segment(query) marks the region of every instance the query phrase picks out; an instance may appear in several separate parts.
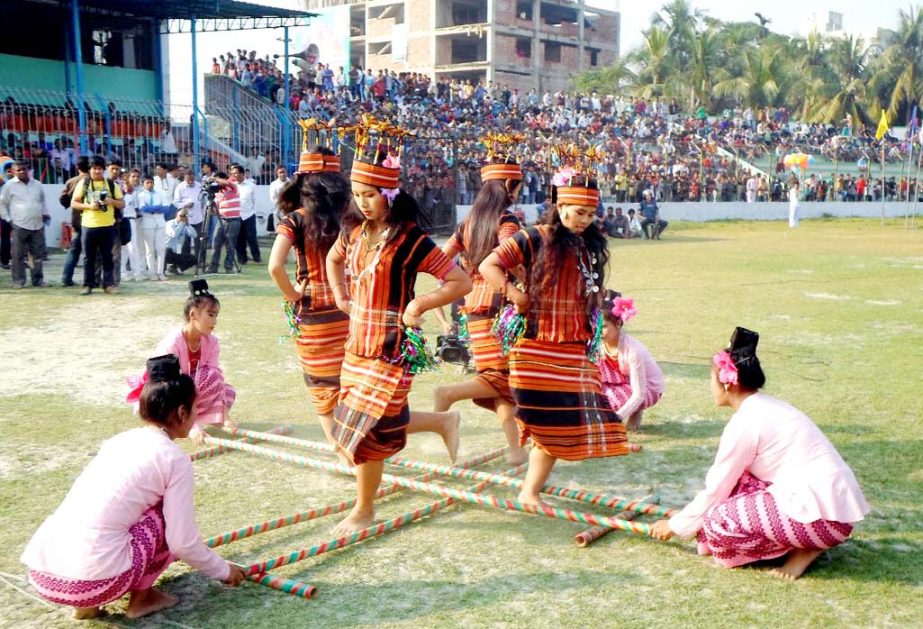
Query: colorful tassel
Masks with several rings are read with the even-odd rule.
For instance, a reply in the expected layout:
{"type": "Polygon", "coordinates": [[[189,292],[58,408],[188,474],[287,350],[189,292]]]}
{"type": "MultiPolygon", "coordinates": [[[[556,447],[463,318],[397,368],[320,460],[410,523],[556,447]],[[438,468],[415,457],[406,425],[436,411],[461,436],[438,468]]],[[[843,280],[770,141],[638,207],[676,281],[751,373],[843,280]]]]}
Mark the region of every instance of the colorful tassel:
{"type": "Polygon", "coordinates": [[[420,328],[405,327],[400,359],[400,363],[404,365],[411,374],[417,374],[429,371],[436,371],[440,362],[428,345],[420,328]]]}
{"type": "MultiPolygon", "coordinates": [[[[293,338],[300,338],[300,328],[301,318],[295,313],[295,305],[289,301],[283,300],[282,305],[283,316],[284,316],[289,329],[288,337],[293,338]]],[[[280,337],[281,341],[285,337],[280,337]]]]}
{"type": "Polygon", "coordinates": [[[467,344],[470,344],[470,336],[468,328],[468,321],[467,314],[461,313],[458,319],[458,329],[457,336],[460,342],[467,344]]]}
{"type": "Polygon", "coordinates": [[[602,336],[604,324],[602,311],[598,307],[593,309],[590,318],[590,323],[593,334],[591,340],[587,342],[587,354],[590,361],[595,364],[599,360],[602,342],[602,336]]]}
{"type": "Polygon", "coordinates": [[[497,338],[501,345],[501,352],[503,356],[507,356],[511,350],[522,337],[526,329],[526,318],[523,314],[517,313],[514,305],[508,304],[497,316],[492,327],[492,331],[497,338]]]}

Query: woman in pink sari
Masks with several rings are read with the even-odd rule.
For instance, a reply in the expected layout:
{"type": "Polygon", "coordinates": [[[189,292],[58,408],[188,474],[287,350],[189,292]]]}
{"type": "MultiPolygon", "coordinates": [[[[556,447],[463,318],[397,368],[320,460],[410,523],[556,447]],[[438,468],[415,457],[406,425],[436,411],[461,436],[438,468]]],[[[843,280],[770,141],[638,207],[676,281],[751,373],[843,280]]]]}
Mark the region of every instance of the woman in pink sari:
{"type": "Polygon", "coordinates": [[[759,392],[766,380],[755,352],[759,335],[743,328],[736,328],[729,349],[715,354],[711,376],[711,390],[717,406],[730,406],[735,412],[722,433],[716,458],[705,479],[705,488],[681,511],[669,519],[654,523],[651,535],[665,541],[675,534],[685,537],[697,535],[699,554],[711,554],[719,565],[730,568],[762,560],[786,557],[784,564],[773,573],[789,580],[798,579],[823,551],[842,543],[870,510],[853,473],[821,430],[803,413],[787,403],[759,392]]]}

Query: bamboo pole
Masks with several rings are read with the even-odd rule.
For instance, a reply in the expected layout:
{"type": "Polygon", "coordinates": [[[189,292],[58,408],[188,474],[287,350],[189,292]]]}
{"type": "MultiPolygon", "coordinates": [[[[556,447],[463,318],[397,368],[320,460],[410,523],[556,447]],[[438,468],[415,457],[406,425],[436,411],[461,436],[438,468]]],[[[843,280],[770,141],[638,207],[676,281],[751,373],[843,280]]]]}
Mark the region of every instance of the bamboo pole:
{"type": "MultiPolygon", "coordinates": [[[[514,500],[501,499],[491,495],[457,490],[388,474],[383,474],[382,481],[398,484],[406,488],[499,510],[514,511],[556,519],[560,519],[592,525],[602,525],[643,535],[650,535],[650,525],[635,523],[612,517],[599,516],[589,513],[556,508],[545,505],[536,505],[524,504],[514,500]]],[[[208,437],[207,441],[220,445],[276,459],[299,464],[307,467],[353,475],[357,474],[354,469],[338,464],[319,461],[305,457],[258,446],[208,437]]],[[[624,504],[618,502],[611,508],[619,509],[628,504],[627,500],[624,504]]],[[[648,514],[656,511],[645,509],[648,514]]],[[[657,507],[658,512],[663,508],[657,507]]]]}
{"type": "MultiPolygon", "coordinates": [[[[205,545],[212,548],[250,537],[296,524],[343,512],[353,507],[357,501],[353,498],[336,503],[253,524],[237,529],[218,534],[205,540],[205,545]]],[[[503,455],[508,448],[503,448],[473,458],[461,464],[463,468],[476,466],[497,458],[503,455]]],[[[381,487],[376,494],[376,499],[390,495],[404,489],[398,485],[392,485],[388,487],[381,487]]],[[[439,476],[436,472],[431,472],[414,479],[423,483],[439,476]]]]}
{"type": "MultiPolygon", "coordinates": [[[[542,488],[543,493],[590,504],[598,505],[612,509],[628,509],[627,505],[632,505],[631,510],[644,514],[652,514],[668,518],[676,511],[655,504],[647,505],[623,497],[577,490],[551,485],[547,485],[542,488]]],[[[474,467],[481,462],[470,463],[465,467],[440,465],[398,457],[391,457],[386,463],[419,471],[426,471],[457,478],[475,480],[486,480],[491,484],[509,486],[514,489],[521,489],[523,481],[499,475],[476,471],[467,468],[474,467]]],[[[252,431],[238,430],[237,434],[307,449],[327,452],[334,449],[328,444],[290,437],[271,435],[252,431]]],[[[492,458],[497,458],[491,453],[487,453],[492,458]]]]}
{"type": "MultiPolygon", "coordinates": [[[[338,538],[334,538],[325,542],[275,558],[245,566],[245,570],[253,574],[259,574],[271,569],[301,561],[308,558],[317,556],[373,537],[377,537],[437,512],[454,503],[453,499],[447,498],[429,504],[421,508],[407,512],[397,517],[338,538]]],[[[515,475],[528,467],[526,463],[504,472],[509,475],[515,475]]],[[[472,491],[480,491],[487,482],[483,482],[467,488],[472,491]]]]}
{"type": "MultiPolygon", "coordinates": [[[[594,526],[578,533],[575,537],[575,542],[580,548],[585,548],[615,529],[605,526],[594,526]]],[[[625,510],[620,513],[616,514],[616,517],[627,520],[634,520],[639,514],[630,510],[625,510]]],[[[635,502],[643,503],[660,504],[660,497],[655,495],[650,495],[639,499],[635,502]]]]}
{"type": "MultiPolygon", "coordinates": [[[[291,432],[291,426],[287,425],[283,425],[264,432],[258,432],[252,431],[252,436],[244,436],[243,441],[247,443],[256,443],[261,440],[264,435],[284,435],[291,432]]],[[[194,462],[201,459],[210,458],[229,452],[230,450],[221,446],[213,446],[196,451],[190,454],[190,460],[194,462]]],[[[250,431],[243,431],[249,433],[250,431]]]]}

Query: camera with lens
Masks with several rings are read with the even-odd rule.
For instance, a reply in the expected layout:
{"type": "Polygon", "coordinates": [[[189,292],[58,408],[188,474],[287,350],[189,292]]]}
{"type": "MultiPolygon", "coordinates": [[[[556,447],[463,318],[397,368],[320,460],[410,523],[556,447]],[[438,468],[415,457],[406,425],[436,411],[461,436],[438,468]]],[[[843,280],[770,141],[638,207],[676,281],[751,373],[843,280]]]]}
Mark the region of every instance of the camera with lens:
{"type": "Polygon", "coordinates": [[[203,181],[203,189],[208,195],[212,196],[222,190],[224,186],[216,181],[215,177],[209,177],[203,181]]]}
{"type": "Polygon", "coordinates": [[[456,335],[439,335],[436,340],[436,346],[435,355],[445,362],[457,364],[467,367],[470,361],[470,353],[468,349],[467,344],[456,335]]]}
{"type": "Polygon", "coordinates": [[[99,209],[104,211],[106,208],[106,201],[108,197],[108,192],[104,190],[99,192],[98,198],[97,205],[99,209]]]}

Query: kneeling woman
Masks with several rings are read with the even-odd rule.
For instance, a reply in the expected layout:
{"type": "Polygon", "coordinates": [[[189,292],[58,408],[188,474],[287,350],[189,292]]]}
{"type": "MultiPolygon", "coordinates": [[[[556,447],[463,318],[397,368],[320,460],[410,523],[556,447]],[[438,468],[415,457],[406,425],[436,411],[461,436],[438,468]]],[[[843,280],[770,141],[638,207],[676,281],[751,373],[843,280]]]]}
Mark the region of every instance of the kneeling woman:
{"type": "Polygon", "coordinates": [[[29,567],[29,580],[43,599],[76,608],[77,619],[98,616],[101,606],[131,592],[127,616],[134,619],[174,605],[177,599],[152,588],[154,582],[176,557],[209,576],[235,586],[246,577],[241,568],[222,559],[203,544],[195,525],[193,467],[188,455],[172,441],[187,437],[196,420],[196,391],[192,378],[180,373],[179,361],[173,354],[150,359],[147,363],[148,380],[140,395],[140,413],[145,425],[110,438],[76,481],[60,506],[38,529],[20,559],[29,567]]]}
{"type": "MultiPolygon", "coordinates": [[[[374,518],[373,501],[382,476],[384,460],[406,447],[406,433],[413,430],[407,400],[413,375],[401,360],[406,326],[419,326],[424,312],[450,303],[470,291],[471,281],[416,224],[419,209],[415,200],[399,188],[399,160],[385,152],[384,144],[379,147],[374,164],[355,159],[351,176],[352,193],[356,208],[344,217],[342,235],[327,254],[327,273],[337,305],[351,316],[340,378],[340,390],[331,433],[342,453],[357,465],[357,503],[349,516],[336,527],[335,534],[344,534],[368,527],[374,518]],[[444,284],[428,295],[413,296],[418,272],[429,273],[444,284]],[[345,284],[348,268],[350,285],[345,284]]],[[[455,436],[449,453],[453,460],[457,444],[457,413],[414,413],[418,431],[428,430],[433,425],[451,423],[455,436]]]]}
{"type": "Polygon", "coordinates": [[[589,359],[594,339],[598,342],[599,308],[602,304],[601,289],[608,257],[606,239],[596,226],[595,214],[600,194],[594,181],[580,175],[561,178],[557,175],[552,201],[558,204],[552,211],[549,223],[521,231],[499,245],[479,266],[481,276],[527,315],[526,333],[511,349],[509,361],[511,390],[516,403],[521,445],[530,437],[535,444],[530,453],[528,472],[518,501],[529,504],[540,504],[540,492],[557,459],[576,460],[629,454],[625,426],[601,395],[599,370],[589,359]],[[527,285],[525,293],[508,282],[508,273],[520,265],[526,269],[527,285]]]}
{"type": "Polygon", "coordinates": [[[850,468],[822,432],[806,415],[787,403],[758,392],[766,380],[755,352],[759,335],[743,328],[736,328],[729,349],[714,355],[710,386],[717,406],[729,406],[735,411],[722,434],[715,460],[706,477],[705,487],[688,506],[668,520],[660,520],[653,525],[652,535],[665,541],[674,535],[697,536],[699,554],[711,554],[719,565],[729,568],[788,555],[784,565],[773,572],[778,576],[796,580],[822,552],[847,540],[855,522],[861,521],[870,509],[850,468]]]}

